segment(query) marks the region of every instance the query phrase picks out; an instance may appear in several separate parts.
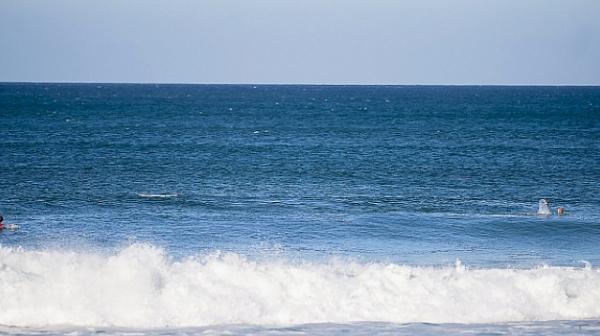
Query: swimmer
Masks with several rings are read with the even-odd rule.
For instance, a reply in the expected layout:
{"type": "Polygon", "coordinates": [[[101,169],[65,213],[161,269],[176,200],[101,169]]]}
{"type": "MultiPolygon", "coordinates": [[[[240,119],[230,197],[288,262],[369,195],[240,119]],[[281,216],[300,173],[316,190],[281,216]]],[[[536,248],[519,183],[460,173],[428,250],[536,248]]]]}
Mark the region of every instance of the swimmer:
{"type": "Polygon", "coordinates": [[[551,215],[552,213],[552,212],[547,201],[544,199],[540,199],[539,203],[538,214],[545,215],[551,215]]]}
{"type": "Polygon", "coordinates": [[[0,217],[0,229],[4,228],[3,227],[2,222],[4,218],[1,216],[0,217]]]}
{"type": "Polygon", "coordinates": [[[557,209],[557,214],[559,215],[563,215],[564,213],[564,208],[560,207],[557,209]]]}

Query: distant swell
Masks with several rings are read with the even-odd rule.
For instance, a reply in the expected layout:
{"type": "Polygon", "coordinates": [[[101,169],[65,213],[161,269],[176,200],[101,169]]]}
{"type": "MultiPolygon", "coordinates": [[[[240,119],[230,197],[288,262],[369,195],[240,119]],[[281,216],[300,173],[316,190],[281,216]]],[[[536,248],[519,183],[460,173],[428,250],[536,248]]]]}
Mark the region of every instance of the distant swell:
{"type": "Polygon", "coordinates": [[[532,269],[469,269],[458,263],[452,267],[415,267],[381,263],[365,264],[336,260],[327,263],[291,262],[283,260],[251,261],[241,255],[216,253],[175,262],[168,257],[162,249],[143,244],[134,244],[112,256],[53,251],[32,251],[0,247],[0,325],[35,327],[60,325],[135,327],[148,328],[198,326],[242,323],[268,325],[363,321],[455,323],[479,323],[600,318],[600,271],[589,266],[583,268],[543,267],[532,269]]]}

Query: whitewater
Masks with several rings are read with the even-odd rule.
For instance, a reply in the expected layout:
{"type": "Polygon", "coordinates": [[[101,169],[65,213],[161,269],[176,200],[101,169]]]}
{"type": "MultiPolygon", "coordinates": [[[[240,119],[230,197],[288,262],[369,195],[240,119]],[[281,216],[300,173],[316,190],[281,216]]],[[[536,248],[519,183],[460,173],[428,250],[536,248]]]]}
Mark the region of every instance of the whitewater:
{"type": "Polygon", "coordinates": [[[348,260],[331,260],[327,263],[295,262],[274,258],[263,260],[249,260],[242,255],[231,253],[217,253],[174,261],[160,248],[143,244],[134,244],[111,256],[52,251],[31,251],[6,247],[0,248],[0,312],[0,325],[23,327],[45,327],[65,325],[140,328],[156,328],[202,326],[229,324],[286,325],[313,323],[345,323],[361,321],[374,321],[396,323],[424,322],[431,323],[488,323],[588,319],[600,319],[600,271],[586,263],[581,268],[541,266],[531,269],[488,269],[470,268],[460,263],[443,267],[415,267],[390,263],[359,263],[348,260]]]}

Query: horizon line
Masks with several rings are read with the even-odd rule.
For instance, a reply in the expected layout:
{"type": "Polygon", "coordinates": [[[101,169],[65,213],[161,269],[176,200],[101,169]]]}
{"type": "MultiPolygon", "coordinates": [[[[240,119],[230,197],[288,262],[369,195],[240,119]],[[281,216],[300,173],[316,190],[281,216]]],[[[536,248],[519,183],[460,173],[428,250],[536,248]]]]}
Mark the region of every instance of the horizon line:
{"type": "Polygon", "coordinates": [[[206,85],[239,86],[419,86],[474,87],[600,87],[600,84],[400,84],[378,83],[360,84],[362,83],[287,83],[242,83],[244,82],[235,83],[215,82],[211,83],[173,82],[89,82],[67,81],[0,81],[0,84],[33,84],[37,85],[44,84],[90,85],[206,85]]]}

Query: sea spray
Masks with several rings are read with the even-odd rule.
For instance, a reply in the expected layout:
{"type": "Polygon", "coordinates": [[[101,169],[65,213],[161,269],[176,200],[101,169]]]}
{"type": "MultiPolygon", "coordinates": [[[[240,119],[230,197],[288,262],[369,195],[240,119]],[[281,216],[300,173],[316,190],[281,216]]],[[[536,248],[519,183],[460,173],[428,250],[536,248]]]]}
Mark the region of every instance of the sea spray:
{"type": "Polygon", "coordinates": [[[215,253],[174,261],[160,248],[145,244],[134,244],[110,256],[62,251],[37,251],[0,247],[0,324],[24,327],[44,327],[58,325],[98,326],[159,328],[235,324],[280,325],[314,323],[346,323],[355,321],[457,323],[488,323],[518,321],[600,319],[600,271],[588,265],[582,268],[551,267],[546,266],[530,269],[471,269],[458,262],[452,267],[417,267],[387,263],[362,263],[334,258],[328,262],[290,261],[284,259],[250,260],[243,255],[231,253],[215,253]]]}

